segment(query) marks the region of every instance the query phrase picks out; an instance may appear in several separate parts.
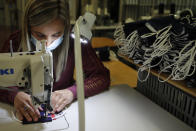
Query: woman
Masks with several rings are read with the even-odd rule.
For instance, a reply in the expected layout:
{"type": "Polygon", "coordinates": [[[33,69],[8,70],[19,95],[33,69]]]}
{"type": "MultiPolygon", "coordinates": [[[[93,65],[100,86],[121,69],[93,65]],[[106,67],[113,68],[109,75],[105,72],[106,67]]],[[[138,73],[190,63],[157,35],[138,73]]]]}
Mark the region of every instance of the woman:
{"type": "MultiPolygon", "coordinates": [[[[70,38],[70,25],[69,8],[68,3],[64,0],[30,0],[27,4],[24,16],[22,30],[15,33],[10,36],[9,40],[7,40],[1,52],[9,52],[9,41],[12,40],[13,42],[13,51],[30,51],[35,50],[35,41],[40,40],[45,40],[47,41],[46,45],[48,50],[51,50],[53,54],[54,68],[54,84],[53,91],[51,96],[51,100],[53,109],[53,113],[61,111],[65,106],[73,101],[76,97],[76,86],[74,82],[73,76],[74,72],[74,52],[73,48],[74,44],[74,40],[70,38]]],[[[82,45],[82,53],[83,67],[85,79],[84,81],[85,95],[87,97],[94,95],[108,89],[110,82],[109,72],[103,65],[99,60],[96,55],[89,42],[87,45],[82,45]]],[[[37,121],[40,115],[38,110],[33,107],[31,100],[30,95],[24,92],[20,92],[17,87],[10,87],[16,90],[14,91],[0,91],[1,94],[0,99],[1,101],[13,104],[17,112],[19,119],[21,120],[25,117],[29,121],[37,121]]]]}

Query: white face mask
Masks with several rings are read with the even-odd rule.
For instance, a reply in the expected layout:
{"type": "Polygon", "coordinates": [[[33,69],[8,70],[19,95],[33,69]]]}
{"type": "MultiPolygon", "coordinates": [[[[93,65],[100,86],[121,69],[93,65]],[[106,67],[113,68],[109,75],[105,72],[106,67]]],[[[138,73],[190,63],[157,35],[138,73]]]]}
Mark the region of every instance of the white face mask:
{"type": "MultiPolygon", "coordinates": [[[[62,43],[63,39],[63,35],[61,36],[50,44],[50,45],[46,47],[46,50],[51,51],[55,49],[62,43]]],[[[36,48],[36,50],[41,50],[42,48],[41,42],[38,40],[32,35],[31,36],[31,41],[34,45],[36,48]]]]}

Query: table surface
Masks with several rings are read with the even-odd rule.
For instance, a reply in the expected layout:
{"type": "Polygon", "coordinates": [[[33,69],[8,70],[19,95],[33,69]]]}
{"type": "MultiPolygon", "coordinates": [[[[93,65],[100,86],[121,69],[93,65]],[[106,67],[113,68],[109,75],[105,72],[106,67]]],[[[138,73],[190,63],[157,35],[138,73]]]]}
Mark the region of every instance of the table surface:
{"type": "MultiPolygon", "coordinates": [[[[118,130],[127,131],[193,131],[193,129],[167,112],[134,89],[129,87],[128,85],[119,85],[110,87],[110,90],[104,92],[99,94],[92,97],[86,98],[85,102],[86,124],[86,131],[120,131],[118,130]]],[[[39,124],[23,125],[9,118],[10,118],[10,109],[11,107],[5,104],[0,103],[0,130],[5,131],[28,131],[45,131],[66,128],[67,126],[66,122],[63,119],[43,124],[39,124]]],[[[66,131],[78,131],[78,108],[77,102],[72,103],[66,110],[66,118],[69,124],[69,128],[63,130],[66,131]]]]}

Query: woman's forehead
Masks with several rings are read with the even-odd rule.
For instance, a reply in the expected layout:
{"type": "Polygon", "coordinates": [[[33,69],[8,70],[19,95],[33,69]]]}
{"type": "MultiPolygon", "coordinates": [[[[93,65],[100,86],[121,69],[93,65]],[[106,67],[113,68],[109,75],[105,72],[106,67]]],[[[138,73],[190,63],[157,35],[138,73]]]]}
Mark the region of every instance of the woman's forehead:
{"type": "Polygon", "coordinates": [[[53,34],[59,32],[63,32],[64,30],[64,22],[60,19],[56,19],[48,23],[37,26],[33,26],[31,27],[31,31],[38,32],[46,35],[49,34],[53,34]]]}

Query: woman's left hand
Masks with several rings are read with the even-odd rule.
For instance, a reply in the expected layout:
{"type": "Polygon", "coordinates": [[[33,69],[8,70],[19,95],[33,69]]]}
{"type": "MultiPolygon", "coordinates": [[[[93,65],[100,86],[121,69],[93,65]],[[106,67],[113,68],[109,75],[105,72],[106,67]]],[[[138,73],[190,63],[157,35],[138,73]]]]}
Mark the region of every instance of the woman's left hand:
{"type": "Polygon", "coordinates": [[[61,89],[63,90],[59,90],[52,92],[51,98],[51,102],[53,109],[52,113],[59,112],[67,105],[71,103],[73,100],[73,94],[70,90],[66,89],[61,89]]]}

